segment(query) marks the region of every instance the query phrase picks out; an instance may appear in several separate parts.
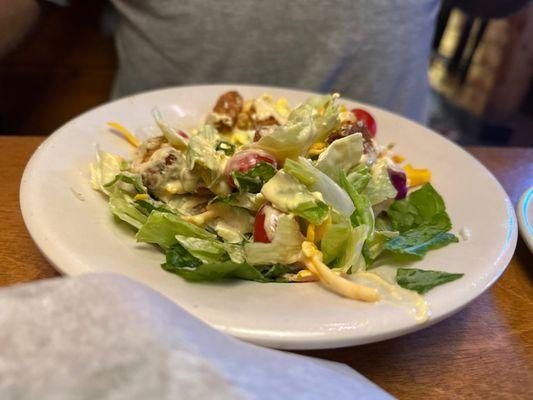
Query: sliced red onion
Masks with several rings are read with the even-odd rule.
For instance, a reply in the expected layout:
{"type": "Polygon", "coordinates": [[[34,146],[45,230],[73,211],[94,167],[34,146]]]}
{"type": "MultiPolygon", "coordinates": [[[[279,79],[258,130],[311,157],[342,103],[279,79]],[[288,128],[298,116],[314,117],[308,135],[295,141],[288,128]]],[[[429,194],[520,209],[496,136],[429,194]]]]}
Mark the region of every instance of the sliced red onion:
{"type": "Polygon", "coordinates": [[[388,172],[391,182],[397,191],[396,200],[402,199],[406,197],[408,189],[407,186],[407,178],[405,173],[403,170],[389,167],[388,172]]]}

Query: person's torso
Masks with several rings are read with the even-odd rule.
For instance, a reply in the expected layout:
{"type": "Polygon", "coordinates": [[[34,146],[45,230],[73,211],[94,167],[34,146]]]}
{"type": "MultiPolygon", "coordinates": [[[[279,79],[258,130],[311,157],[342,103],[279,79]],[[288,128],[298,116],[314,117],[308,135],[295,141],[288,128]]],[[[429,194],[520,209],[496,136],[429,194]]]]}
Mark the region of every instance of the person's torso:
{"type": "Polygon", "coordinates": [[[335,0],[249,1],[229,0],[112,0],[121,17],[116,35],[120,66],[114,94],[118,96],[164,86],[201,83],[232,82],[294,87],[323,92],[338,91],[344,96],[371,103],[400,112],[416,120],[422,117],[427,86],[427,67],[434,22],[439,0],[335,0]]]}

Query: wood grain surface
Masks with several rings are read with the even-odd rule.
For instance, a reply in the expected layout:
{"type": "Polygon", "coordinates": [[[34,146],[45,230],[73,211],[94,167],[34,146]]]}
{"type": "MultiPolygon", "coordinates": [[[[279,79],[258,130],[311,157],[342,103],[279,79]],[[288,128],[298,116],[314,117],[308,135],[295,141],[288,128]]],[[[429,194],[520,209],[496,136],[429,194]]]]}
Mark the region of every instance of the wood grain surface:
{"type": "MultiPolygon", "coordinates": [[[[308,355],[346,363],[395,396],[404,399],[494,399],[533,399],[533,258],[523,241],[519,238],[517,249],[507,270],[493,287],[457,314],[429,328],[400,338],[363,346],[330,350],[299,352],[308,355]]],[[[20,179],[26,162],[44,138],[40,137],[0,137],[0,177],[3,187],[0,197],[0,287],[59,275],[39,252],[24,226],[20,212],[18,195],[20,179]]],[[[533,149],[476,147],[467,149],[493,172],[502,184],[516,206],[520,193],[533,184],[533,149]]]]}

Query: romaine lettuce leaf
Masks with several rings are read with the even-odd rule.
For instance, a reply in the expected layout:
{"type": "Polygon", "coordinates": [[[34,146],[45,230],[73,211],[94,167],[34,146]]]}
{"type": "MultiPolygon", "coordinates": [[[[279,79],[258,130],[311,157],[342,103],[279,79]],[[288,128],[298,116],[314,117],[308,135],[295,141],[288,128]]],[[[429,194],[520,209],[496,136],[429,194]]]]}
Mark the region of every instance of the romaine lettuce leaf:
{"type": "Polygon", "coordinates": [[[211,263],[228,260],[228,256],[226,251],[222,245],[222,243],[214,239],[202,239],[194,237],[190,237],[181,235],[176,235],[177,240],[183,248],[185,248],[190,254],[198,259],[203,263],[211,263]]]}
{"type": "Polygon", "coordinates": [[[445,211],[445,205],[442,198],[433,187],[430,183],[423,185],[420,189],[410,193],[408,197],[394,202],[387,211],[389,217],[393,228],[398,231],[403,232],[421,225],[435,225],[437,222],[429,223],[434,219],[439,220],[440,229],[446,231],[451,228],[451,223],[445,211]]]}
{"type": "Polygon", "coordinates": [[[251,169],[245,173],[240,172],[236,170],[231,173],[234,182],[238,189],[242,192],[259,193],[263,185],[275,175],[276,170],[270,163],[264,162],[260,162],[251,169]]]}
{"type": "Polygon", "coordinates": [[[257,281],[262,282],[267,282],[271,280],[262,276],[260,271],[248,264],[244,263],[237,263],[233,261],[227,261],[204,263],[199,259],[190,253],[180,243],[176,243],[166,251],[166,263],[162,264],[163,269],[167,271],[178,275],[189,281],[197,282],[206,281],[214,281],[226,278],[237,278],[257,281]]]}
{"type": "Polygon", "coordinates": [[[222,151],[223,152],[228,156],[230,156],[234,154],[236,150],[236,145],[224,140],[218,140],[217,144],[215,149],[218,151],[222,151]]]}
{"type": "Polygon", "coordinates": [[[375,230],[371,238],[368,238],[364,245],[363,249],[363,253],[365,257],[367,264],[370,265],[385,249],[385,244],[393,238],[399,235],[399,232],[395,231],[379,230],[375,230]]]}
{"type": "Polygon", "coordinates": [[[137,207],[133,199],[125,193],[119,190],[109,193],[109,206],[111,211],[115,216],[131,225],[137,229],[141,228],[147,219],[146,215],[141,212],[137,207]]]}
{"type": "Polygon", "coordinates": [[[187,268],[196,268],[202,264],[202,262],[187,251],[180,243],[177,242],[167,249],[166,254],[166,263],[161,266],[172,273],[174,269],[187,268]]]}
{"type": "Polygon", "coordinates": [[[419,227],[403,233],[389,240],[385,245],[385,249],[398,254],[402,254],[419,257],[423,257],[428,250],[440,248],[449,244],[458,242],[458,238],[451,233],[443,232],[431,227],[419,227]]]}
{"type": "Polygon", "coordinates": [[[279,217],[277,226],[272,243],[245,243],[244,248],[246,261],[250,264],[255,265],[288,264],[292,264],[299,260],[300,256],[301,246],[304,239],[297,222],[293,216],[284,214],[279,217]]]}
{"type": "Polygon", "coordinates": [[[137,233],[136,237],[137,241],[157,244],[165,250],[177,243],[176,235],[206,239],[216,239],[216,235],[212,234],[201,228],[191,223],[185,221],[178,216],[170,213],[161,212],[157,211],[153,211],[137,233]]]}
{"type": "Polygon", "coordinates": [[[229,205],[246,209],[253,211],[258,211],[265,202],[264,196],[260,193],[239,192],[235,192],[228,196],[218,196],[213,199],[215,200],[229,205]]]}
{"type": "Polygon", "coordinates": [[[305,185],[304,185],[291,175],[281,170],[263,186],[261,192],[266,200],[270,201],[274,206],[280,210],[293,213],[303,218],[316,225],[320,225],[327,217],[329,213],[329,207],[316,195],[310,192],[305,185]]]}
{"type": "Polygon", "coordinates": [[[362,136],[360,133],[356,133],[337,140],[330,144],[319,156],[316,162],[316,167],[338,183],[339,175],[339,171],[347,172],[359,163],[362,153],[362,136]]]}
{"type": "Polygon", "coordinates": [[[258,269],[243,261],[230,260],[204,263],[186,250],[180,243],[176,243],[166,251],[166,263],[162,264],[163,269],[167,271],[178,275],[189,281],[195,282],[214,281],[229,278],[234,278],[251,280],[261,282],[286,282],[284,274],[294,272],[296,268],[281,264],[275,264],[262,269],[258,269]]]}
{"type": "Polygon", "coordinates": [[[167,206],[167,204],[157,200],[150,198],[147,199],[134,199],[137,209],[147,216],[149,216],[152,211],[157,211],[169,213],[174,213],[174,211],[167,206]]]}
{"type": "Polygon", "coordinates": [[[458,241],[456,236],[448,232],[452,226],[449,216],[446,212],[444,202],[442,198],[429,183],[418,190],[410,193],[408,197],[394,202],[387,211],[392,227],[400,232],[400,235],[387,242],[385,249],[394,253],[420,257],[424,256],[429,249],[439,248],[458,241]]]}
{"type": "Polygon", "coordinates": [[[344,171],[340,171],[339,177],[340,185],[349,195],[354,205],[355,209],[350,218],[354,226],[365,225],[368,227],[368,234],[371,239],[374,231],[374,215],[371,203],[365,195],[359,194],[349,182],[344,171]]]}
{"type": "Polygon", "coordinates": [[[141,175],[135,174],[125,171],[116,175],[116,177],[110,182],[103,186],[108,190],[113,190],[113,186],[117,185],[121,189],[127,191],[131,193],[146,194],[148,189],[143,185],[141,175]]]}
{"type": "Polygon", "coordinates": [[[465,274],[459,273],[451,273],[439,271],[424,270],[409,268],[398,268],[396,275],[396,280],[398,285],[406,289],[415,291],[423,295],[436,286],[456,280],[462,277],[465,274]]]}
{"type": "Polygon", "coordinates": [[[222,279],[233,278],[242,279],[250,281],[263,282],[270,282],[271,280],[264,277],[259,271],[249,264],[244,263],[240,264],[230,261],[226,261],[217,263],[203,264],[196,268],[173,268],[166,263],[163,268],[168,271],[174,273],[191,282],[198,282],[217,281],[222,279]]]}
{"type": "Polygon", "coordinates": [[[201,264],[199,266],[191,268],[172,264],[167,261],[167,262],[161,266],[168,272],[174,273],[191,282],[197,282],[216,281],[229,278],[234,278],[262,282],[270,282],[271,280],[263,276],[259,270],[248,264],[244,263],[236,263],[232,261],[219,262],[215,263],[201,264]]]}

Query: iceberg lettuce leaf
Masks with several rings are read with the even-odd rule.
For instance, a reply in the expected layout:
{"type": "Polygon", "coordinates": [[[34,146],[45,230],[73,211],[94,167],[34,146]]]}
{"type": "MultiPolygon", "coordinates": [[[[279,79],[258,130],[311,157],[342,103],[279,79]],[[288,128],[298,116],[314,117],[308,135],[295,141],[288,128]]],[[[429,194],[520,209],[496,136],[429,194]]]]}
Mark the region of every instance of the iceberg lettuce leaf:
{"type": "Polygon", "coordinates": [[[142,242],[157,244],[165,250],[169,248],[177,242],[176,235],[206,239],[216,239],[216,235],[212,234],[201,228],[180,218],[179,216],[169,213],[153,211],[149,216],[145,223],[141,227],[136,236],[137,241],[142,242]]]}
{"type": "Polygon", "coordinates": [[[278,224],[273,239],[271,243],[245,243],[244,248],[246,261],[250,264],[255,265],[291,264],[299,260],[300,256],[301,248],[304,238],[300,231],[299,225],[293,216],[284,214],[279,217],[278,224]]]}
{"type": "Polygon", "coordinates": [[[319,156],[316,162],[316,167],[335,181],[338,182],[340,170],[347,172],[353,168],[359,163],[363,149],[362,145],[363,141],[361,133],[357,133],[337,140],[330,144],[319,156]]]}
{"type": "Polygon", "coordinates": [[[320,225],[329,215],[329,207],[315,194],[310,192],[305,185],[301,183],[291,175],[280,169],[263,187],[261,191],[266,200],[270,201],[275,207],[283,211],[293,213],[303,218],[316,225],[320,225]]]}

